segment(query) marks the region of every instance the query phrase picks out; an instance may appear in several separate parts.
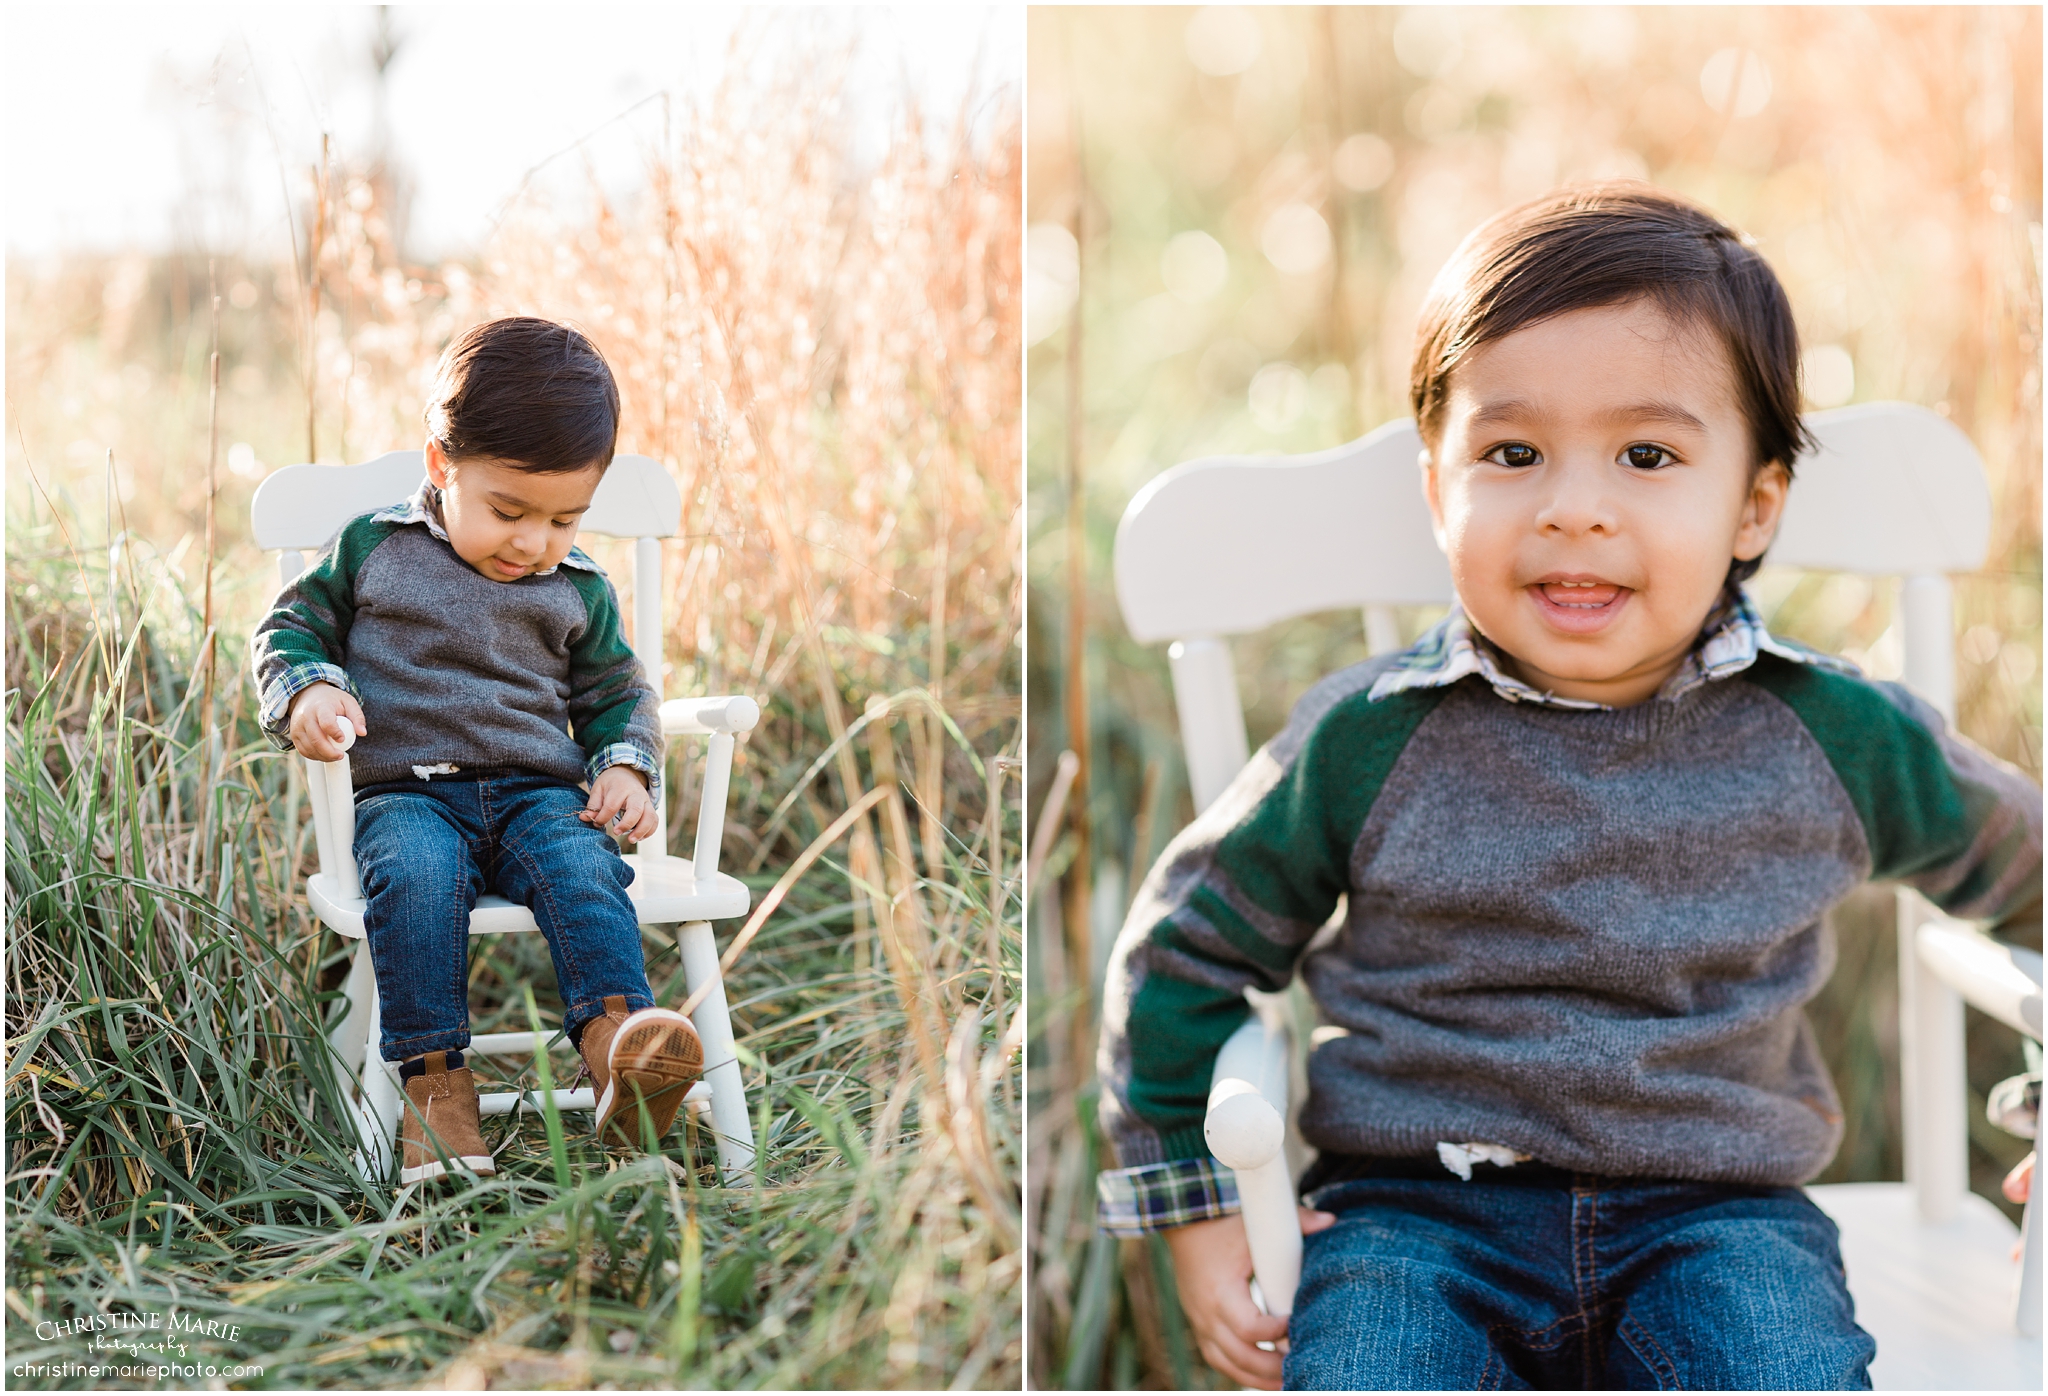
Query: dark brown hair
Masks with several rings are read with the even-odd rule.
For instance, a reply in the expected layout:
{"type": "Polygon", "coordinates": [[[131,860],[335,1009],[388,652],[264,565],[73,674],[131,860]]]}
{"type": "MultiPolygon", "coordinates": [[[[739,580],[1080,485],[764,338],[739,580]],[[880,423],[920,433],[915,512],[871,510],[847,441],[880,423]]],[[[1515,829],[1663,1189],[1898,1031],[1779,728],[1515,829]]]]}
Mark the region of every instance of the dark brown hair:
{"type": "MultiPolygon", "coordinates": [[[[1432,285],[1421,314],[1411,374],[1411,406],[1425,441],[1438,442],[1452,372],[1477,347],[1562,313],[1651,299],[1674,321],[1713,332],[1727,349],[1739,404],[1752,436],[1754,469],[1775,461],[1790,474],[1796,454],[1814,444],[1800,417],[1799,346],[1788,299],[1774,273],[1753,246],[1705,210],[1675,195],[1634,180],[1567,187],[1498,215],[1468,236],[1432,285]]],[[[1746,580],[1759,563],[1736,562],[1730,580],[1746,580]]]]}
{"type": "Polygon", "coordinates": [[[535,473],[569,473],[592,466],[607,467],[615,454],[621,401],[605,358],[586,336],[566,326],[535,317],[508,317],[476,325],[455,338],[441,358],[425,412],[426,431],[451,460],[489,457],[535,473]]]}

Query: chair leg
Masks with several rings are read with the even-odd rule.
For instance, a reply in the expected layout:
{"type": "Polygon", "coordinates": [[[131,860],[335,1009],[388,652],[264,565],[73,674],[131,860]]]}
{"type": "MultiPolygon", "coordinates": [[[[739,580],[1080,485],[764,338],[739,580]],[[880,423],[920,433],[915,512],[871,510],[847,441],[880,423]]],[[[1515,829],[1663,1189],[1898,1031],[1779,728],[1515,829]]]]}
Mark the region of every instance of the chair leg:
{"type": "Polygon", "coordinates": [[[367,1040],[373,1000],[376,992],[373,968],[365,940],[358,942],[343,986],[347,1007],[346,1013],[329,1035],[329,1043],[345,1069],[352,1074],[359,1073],[367,1040]]]}
{"type": "Polygon", "coordinates": [[[712,1091],[711,1109],[722,1171],[727,1187],[751,1186],[755,1153],[750,1118],[719,968],[717,947],[710,922],[684,923],[677,932],[688,992],[695,994],[702,986],[710,985],[692,1016],[704,1051],[705,1079],[712,1091]]]}
{"type": "Polygon", "coordinates": [[[366,1177],[380,1181],[390,1176],[393,1156],[392,1148],[401,1110],[398,1089],[381,1056],[381,1008],[373,977],[369,989],[369,1008],[356,1125],[361,1148],[357,1160],[366,1177]]]}

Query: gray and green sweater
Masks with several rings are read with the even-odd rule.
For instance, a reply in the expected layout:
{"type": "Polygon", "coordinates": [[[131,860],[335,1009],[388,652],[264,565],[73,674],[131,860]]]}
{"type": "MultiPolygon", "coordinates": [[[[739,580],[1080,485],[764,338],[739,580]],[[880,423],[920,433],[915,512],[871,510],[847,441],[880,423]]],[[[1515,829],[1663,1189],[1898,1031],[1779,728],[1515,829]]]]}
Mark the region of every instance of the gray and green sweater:
{"type": "Polygon", "coordinates": [[[458,557],[446,539],[433,486],[424,482],[412,499],[348,521],[301,575],[282,590],[252,639],[252,658],[264,729],[288,750],[291,699],[317,681],[345,688],[363,705],[368,732],[349,753],[357,785],[460,770],[524,770],[580,783],[617,764],[640,770],[658,795],[662,748],[659,700],[622,632],[617,597],[597,563],[574,548],[560,566],[506,583],[485,578],[458,557]]]}
{"type": "Polygon", "coordinates": [[[1372,660],[1319,683],[1216,803],[1174,840],[1143,885],[1110,961],[1100,1053],[1104,1122],[1123,1170],[1103,1178],[1104,1221],[1115,1231],[1170,1225],[1231,1209],[1230,1190],[1203,1145],[1202,1120],[1216,1052],[1248,1015],[1243,989],[1280,990],[1298,971],[1326,1023],[1311,1057],[1300,1132],[1317,1149],[1350,1154],[1427,1156],[1443,1141],[1492,1141],[1557,1166],[1602,1173],[1788,1186],[1815,1176],[1838,1147],[1842,1116],[1802,1007],[1822,988],[1836,957],[1825,913],[1861,882],[1895,878],[1996,931],[2037,934],[2041,915],[2041,792],[2021,774],[1952,734],[1932,708],[1903,688],[1771,637],[1739,597],[1657,699],[1620,710],[1538,694],[1503,673],[1457,611],[1407,654],[1372,660]]]}

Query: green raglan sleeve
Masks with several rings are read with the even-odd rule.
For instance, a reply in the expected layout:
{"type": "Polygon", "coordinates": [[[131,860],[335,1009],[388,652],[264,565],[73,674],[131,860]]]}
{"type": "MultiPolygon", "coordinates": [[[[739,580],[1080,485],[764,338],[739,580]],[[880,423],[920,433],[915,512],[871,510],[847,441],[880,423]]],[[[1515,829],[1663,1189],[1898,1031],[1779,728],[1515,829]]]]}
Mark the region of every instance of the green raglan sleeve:
{"type": "MultiPolygon", "coordinates": [[[[1328,679],[1303,698],[1285,730],[1257,754],[1222,796],[1170,845],[1144,882],[1110,958],[1098,1066],[1104,1088],[1100,1117],[1126,1176],[1210,1159],[1201,1129],[1214,1062],[1223,1043],[1249,1015],[1244,989],[1279,990],[1291,979],[1297,959],[1349,889],[1351,855],[1376,795],[1413,732],[1444,694],[1435,689],[1396,694],[1373,704],[1367,692],[1381,665],[1373,661],[1328,679]]],[[[1113,1225],[1112,1186],[1102,1187],[1105,1225],[1113,1225]]],[[[1153,1211],[1150,1220],[1167,1225],[1197,1218],[1153,1211]]]]}
{"type": "Polygon", "coordinates": [[[652,795],[660,796],[663,745],[658,696],[624,635],[617,597],[607,577],[579,551],[576,555],[586,566],[563,569],[585,603],[586,624],[570,643],[570,690],[568,710],[573,736],[587,756],[586,777],[594,781],[603,770],[621,764],[640,771],[646,778],[652,795]]]}
{"type": "Polygon", "coordinates": [[[2042,791],[2025,775],[1953,731],[1937,710],[1905,687],[1778,661],[1758,666],[1758,680],[1789,704],[1822,748],[1857,811],[1870,847],[1873,880],[1898,880],[1919,890],[1949,916],[1986,922],[1992,934],[2024,944],[2039,945],[2042,919],[2042,791]]]}
{"type": "Polygon", "coordinates": [[[400,525],[377,522],[367,513],[346,523],[300,575],[280,590],[270,610],[254,630],[250,649],[253,677],[259,697],[259,723],[280,750],[290,750],[289,719],[292,700],[308,687],[325,681],[362,700],[345,670],[347,637],[355,615],[354,582],[365,558],[400,525]]]}

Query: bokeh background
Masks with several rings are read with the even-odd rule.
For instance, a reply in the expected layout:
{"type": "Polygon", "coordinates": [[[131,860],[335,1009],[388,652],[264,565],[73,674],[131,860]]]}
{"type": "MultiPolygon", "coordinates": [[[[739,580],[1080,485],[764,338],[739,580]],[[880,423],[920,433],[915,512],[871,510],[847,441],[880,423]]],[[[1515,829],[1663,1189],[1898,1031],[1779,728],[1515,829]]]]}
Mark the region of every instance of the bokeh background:
{"type": "MultiPolygon", "coordinates": [[[[1022,30],[1018,11],[344,7],[11,10],[7,16],[6,519],[7,1344],[10,1362],[89,1361],[88,1335],[44,1342],[37,1322],[92,1311],[183,1312],[238,1335],[191,1341],[183,1360],[261,1369],[270,1386],[1009,1387],[1021,1381],[1021,668],[1022,30]],[[726,979],[762,1149],[756,1189],[720,1188],[707,1136],[679,1123],[667,1159],[607,1157],[573,1117],[487,1120],[497,1178],[436,1192],[353,1177],[341,1119],[348,1086],[319,1048],[350,947],[309,920],[299,888],[314,856],[293,765],[257,732],[245,645],[278,575],[246,533],[251,492],[271,469],[420,448],[422,398],[441,347],[468,324],[512,312],[574,322],[605,351],[623,389],[621,449],[662,459],[684,494],[683,536],[665,545],[666,695],[748,692],[765,713],[736,756],[722,864],[764,894],[806,851],[820,854],[726,979]],[[836,841],[823,833],[871,789],[884,800],[836,841]]],[[[559,1022],[560,1000],[540,936],[477,941],[470,992],[475,1031],[559,1022]]],[[[701,744],[671,744],[671,828],[692,827],[701,744]]],[[[684,996],[674,945],[657,929],[645,944],[658,1001],[684,996]]],[[[628,550],[592,539],[590,547],[632,605],[628,550]]],[[[534,1064],[498,1058],[494,1088],[540,1084],[534,1064]]]]}
{"type": "MultiPolygon", "coordinates": [[[[1970,434],[1985,458],[1995,503],[1990,562],[1956,584],[1960,729],[2039,779],[2041,758],[2040,11],[2014,8],[1207,8],[1033,10],[1029,16],[1028,463],[1032,877],[1028,1215],[1033,1261],[1030,1378],[1035,1386],[1189,1386],[1211,1381],[1181,1321],[1163,1245],[1095,1234],[1093,1175],[1107,1160],[1095,1131],[1092,1047],[1102,965],[1137,880],[1190,811],[1163,648],[1134,645],[1121,630],[1108,571],[1115,524],[1134,491],[1159,470],[1202,454],[1316,451],[1404,415],[1413,320],[1426,286],[1461,237],[1491,213],[1572,179],[1635,175],[1695,197],[1756,239],[1786,285],[1802,332],[1810,407],[1897,398],[1941,411],[1970,434]],[[1058,758],[1070,749],[1086,759],[1070,796],[1061,795],[1058,758]]],[[[1837,912],[1841,966],[1811,1013],[1846,1102],[1848,1137],[1823,1182],[1899,1178],[1895,943],[1889,890],[1866,889],[1837,912]]],[[[1752,587],[1774,629],[1898,675],[1893,583],[1764,569],[1752,587]]],[[[1310,617],[1233,645],[1253,742],[1266,740],[1308,683],[1367,654],[1358,615],[1310,617]]],[[[1983,1122],[1982,1091],[2023,1066],[2017,1035],[1971,1012],[1972,1186],[1988,1197],[2026,1146],[1983,1122]]],[[[1400,614],[1405,639],[1437,619],[1419,607],[1400,614]]]]}

